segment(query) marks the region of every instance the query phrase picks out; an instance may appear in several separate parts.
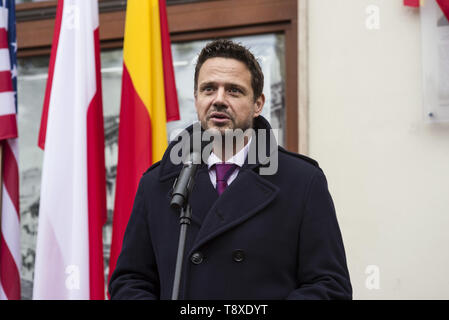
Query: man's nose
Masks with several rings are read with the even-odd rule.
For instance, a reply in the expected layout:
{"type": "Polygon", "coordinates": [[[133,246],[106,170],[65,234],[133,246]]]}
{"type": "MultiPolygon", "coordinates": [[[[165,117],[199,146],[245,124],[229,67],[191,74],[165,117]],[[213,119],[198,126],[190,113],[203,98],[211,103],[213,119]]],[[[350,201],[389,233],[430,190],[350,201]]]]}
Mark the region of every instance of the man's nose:
{"type": "Polygon", "coordinates": [[[226,92],[225,88],[221,87],[216,91],[216,94],[213,102],[214,106],[226,106],[226,95],[225,97],[226,92]]]}

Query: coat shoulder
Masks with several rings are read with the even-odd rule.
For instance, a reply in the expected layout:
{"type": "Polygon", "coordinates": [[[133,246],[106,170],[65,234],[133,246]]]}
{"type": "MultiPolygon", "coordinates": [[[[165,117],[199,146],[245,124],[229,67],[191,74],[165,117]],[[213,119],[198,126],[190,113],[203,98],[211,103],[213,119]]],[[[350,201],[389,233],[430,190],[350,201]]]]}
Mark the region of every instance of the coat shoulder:
{"type": "Polygon", "coordinates": [[[152,165],[145,171],[143,175],[145,175],[156,168],[161,164],[161,161],[159,161],[157,162],[152,165]]]}
{"type": "Polygon", "coordinates": [[[162,161],[158,161],[153,164],[143,173],[142,178],[149,175],[154,174],[152,173],[158,170],[156,169],[159,169],[161,162],[162,161]]]}
{"type": "Polygon", "coordinates": [[[280,146],[279,147],[279,152],[285,156],[283,157],[291,161],[298,162],[298,161],[308,167],[310,166],[310,169],[316,168],[321,170],[317,161],[307,156],[289,151],[280,146]]]}
{"type": "Polygon", "coordinates": [[[144,172],[140,178],[139,185],[143,186],[146,191],[147,192],[158,185],[161,167],[161,165],[160,161],[153,163],[145,172],[144,172]]]}

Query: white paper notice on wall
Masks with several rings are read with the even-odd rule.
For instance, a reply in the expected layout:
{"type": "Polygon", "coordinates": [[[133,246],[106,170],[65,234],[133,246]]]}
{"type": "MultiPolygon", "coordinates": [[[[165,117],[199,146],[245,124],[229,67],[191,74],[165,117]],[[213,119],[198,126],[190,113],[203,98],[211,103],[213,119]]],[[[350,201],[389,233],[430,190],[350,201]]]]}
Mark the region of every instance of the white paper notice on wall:
{"type": "Polygon", "coordinates": [[[423,87],[423,110],[425,120],[429,122],[449,122],[449,23],[443,12],[435,0],[421,1],[421,21],[422,43],[423,87]]]}

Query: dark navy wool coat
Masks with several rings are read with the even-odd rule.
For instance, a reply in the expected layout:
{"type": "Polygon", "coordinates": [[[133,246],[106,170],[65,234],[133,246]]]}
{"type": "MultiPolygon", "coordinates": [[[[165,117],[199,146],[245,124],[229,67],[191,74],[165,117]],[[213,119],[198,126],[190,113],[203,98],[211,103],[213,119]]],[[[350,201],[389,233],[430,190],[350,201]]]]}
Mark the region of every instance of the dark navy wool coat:
{"type": "MultiPolygon", "coordinates": [[[[342,239],[332,199],[329,193],[325,176],[314,160],[291,153],[278,146],[278,172],[273,175],[259,175],[262,164],[259,160],[256,164],[245,163],[237,177],[221,196],[219,197],[210,180],[206,163],[199,166],[190,200],[194,219],[188,229],[179,299],[352,299],[352,291],[342,239]]],[[[180,228],[179,213],[169,206],[172,187],[181,169],[181,165],[174,166],[169,159],[171,144],[162,160],[151,167],[141,178],[130,219],[125,233],[122,250],[110,282],[109,288],[112,299],[171,299],[180,228]]],[[[268,122],[259,116],[255,122],[255,128],[269,128],[268,122]]],[[[253,140],[250,148],[257,145],[253,140]]]]}

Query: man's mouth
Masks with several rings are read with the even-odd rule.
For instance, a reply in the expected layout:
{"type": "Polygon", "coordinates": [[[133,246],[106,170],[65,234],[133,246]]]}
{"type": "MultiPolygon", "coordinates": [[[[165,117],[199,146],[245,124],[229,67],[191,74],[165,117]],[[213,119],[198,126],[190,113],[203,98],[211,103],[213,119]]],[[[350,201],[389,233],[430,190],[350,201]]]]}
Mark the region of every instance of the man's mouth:
{"type": "Polygon", "coordinates": [[[230,120],[230,118],[226,113],[220,112],[212,112],[210,116],[209,115],[209,120],[211,120],[214,122],[219,124],[224,123],[230,120]]]}

